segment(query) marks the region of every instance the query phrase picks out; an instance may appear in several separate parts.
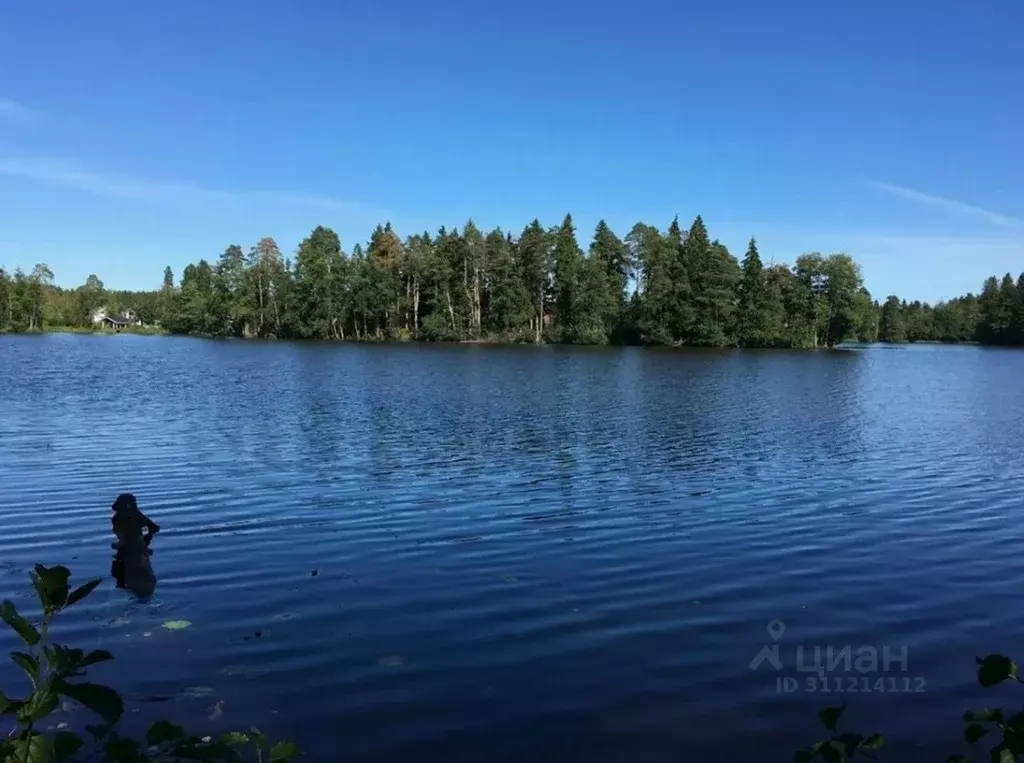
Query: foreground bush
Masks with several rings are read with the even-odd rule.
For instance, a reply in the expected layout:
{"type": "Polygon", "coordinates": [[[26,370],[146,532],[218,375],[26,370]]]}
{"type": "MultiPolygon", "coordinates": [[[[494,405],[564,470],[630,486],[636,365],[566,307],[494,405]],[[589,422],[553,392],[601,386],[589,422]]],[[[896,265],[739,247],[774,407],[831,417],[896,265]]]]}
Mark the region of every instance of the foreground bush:
{"type": "MultiPolygon", "coordinates": [[[[1009,714],[1002,708],[986,708],[964,713],[964,740],[973,745],[991,734],[993,745],[984,759],[994,763],[1016,763],[1024,760],[1024,709],[1009,714]]],[[[846,705],[827,707],[818,714],[826,729],[834,736],[796,752],[793,763],[807,763],[820,760],[826,763],[848,763],[859,756],[878,761],[875,752],[884,746],[884,737],[878,733],[868,736],[838,732],[837,725],[846,705]]],[[[983,658],[975,658],[978,666],[977,677],[980,685],[987,688],[1009,681],[1024,682],[1014,661],[1002,655],[989,655],[983,658]]],[[[947,758],[945,763],[972,763],[972,758],[957,754],[947,758]]]]}
{"type": "Polygon", "coordinates": [[[30,576],[43,613],[41,622],[35,625],[19,614],[12,602],[5,600],[0,608],[0,618],[24,643],[27,651],[13,651],[10,656],[31,681],[32,691],[22,699],[12,699],[0,690],[0,717],[13,716],[12,727],[0,744],[0,762],[5,763],[53,763],[63,761],[101,760],[134,763],[149,761],[212,761],[226,763],[241,763],[245,751],[258,763],[285,763],[297,756],[296,746],[286,742],[270,743],[265,735],[253,726],[248,733],[234,732],[216,739],[190,735],[181,727],[163,720],[153,723],[146,735],[145,743],[119,735],[115,729],[125,709],[122,697],[112,688],[83,680],[87,667],[114,659],[106,650],[83,651],[53,642],[49,637],[49,628],[55,616],[88,596],[100,583],[101,579],[93,579],[72,590],[69,585],[70,571],[64,566],[48,567],[37,565],[30,576]],[[39,731],[37,726],[59,709],[61,697],[80,704],[96,715],[102,723],[84,726],[89,742],[73,731],[64,730],[48,735],[39,731]]]}

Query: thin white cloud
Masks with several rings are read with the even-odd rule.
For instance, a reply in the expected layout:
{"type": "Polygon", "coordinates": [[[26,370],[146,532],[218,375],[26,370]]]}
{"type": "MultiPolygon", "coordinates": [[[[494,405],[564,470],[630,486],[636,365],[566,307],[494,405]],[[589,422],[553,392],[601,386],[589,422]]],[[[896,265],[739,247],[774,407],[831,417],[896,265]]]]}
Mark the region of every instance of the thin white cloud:
{"type": "Polygon", "coordinates": [[[99,195],[120,198],[191,204],[241,204],[254,202],[310,208],[332,211],[356,211],[388,217],[390,212],[357,202],[328,196],[289,191],[269,190],[229,190],[211,189],[188,183],[178,183],[148,180],[87,170],[65,161],[43,158],[0,157],[0,175],[31,180],[99,195]]]}
{"type": "Polygon", "coordinates": [[[0,98],[0,122],[25,123],[32,121],[36,115],[35,111],[24,105],[10,99],[0,98]]]}
{"type": "Polygon", "coordinates": [[[1015,228],[1024,228],[1024,219],[1001,214],[959,201],[936,196],[893,184],[875,181],[867,181],[870,186],[895,196],[937,209],[941,209],[962,216],[970,217],[997,226],[1015,228]]]}

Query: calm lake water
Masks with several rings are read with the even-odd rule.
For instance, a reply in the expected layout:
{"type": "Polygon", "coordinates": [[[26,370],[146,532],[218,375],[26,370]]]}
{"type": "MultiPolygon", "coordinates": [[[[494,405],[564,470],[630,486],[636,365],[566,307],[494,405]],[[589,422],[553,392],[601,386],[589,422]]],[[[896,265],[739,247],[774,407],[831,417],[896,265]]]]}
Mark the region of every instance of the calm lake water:
{"type": "MultiPolygon", "coordinates": [[[[108,581],[58,629],[72,644],[113,650],[118,661],[94,670],[94,679],[113,682],[129,696],[128,725],[165,717],[217,732],[257,724],[296,742],[316,761],[790,761],[794,749],[824,737],[815,712],[846,699],[848,730],[887,733],[890,760],[940,759],[961,749],[961,713],[970,706],[1007,701],[1006,691],[975,688],[974,655],[997,651],[1024,657],[1022,506],[1024,491],[1024,352],[926,346],[824,353],[335,345],[212,341],[157,336],[0,336],[0,595],[30,606],[26,571],[36,562],[68,564],[77,578],[105,575],[108,581]],[[158,586],[150,601],[137,601],[110,580],[110,502],[127,490],[164,529],[153,543],[158,586]],[[880,655],[877,672],[831,671],[827,695],[796,665],[800,646],[806,651],[874,646],[880,655]],[[783,669],[749,666],[764,646],[777,644],[783,669]],[[835,694],[852,678],[886,690],[835,694]],[[896,659],[906,647],[906,670],[882,662],[883,649],[896,659]],[[161,629],[172,618],[192,621],[185,631],[161,629]],[[780,677],[796,678],[797,691],[778,693],[780,677]],[[786,628],[775,643],[766,629],[774,619],[786,628]]],[[[16,676],[5,662],[0,682],[7,689],[16,676]]],[[[4,631],[0,651],[15,648],[4,631]]]]}

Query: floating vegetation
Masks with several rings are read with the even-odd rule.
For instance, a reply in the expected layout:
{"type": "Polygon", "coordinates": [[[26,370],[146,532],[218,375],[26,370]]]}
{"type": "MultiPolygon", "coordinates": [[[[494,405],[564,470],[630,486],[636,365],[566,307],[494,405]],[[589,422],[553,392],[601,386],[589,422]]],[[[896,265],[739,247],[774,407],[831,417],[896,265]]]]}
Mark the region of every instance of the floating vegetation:
{"type": "Polygon", "coordinates": [[[180,692],[180,697],[192,699],[208,697],[214,695],[214,690],[212,687],[204,686],[193,686],[191,687],[187,687],[180,692]]]}
{"type": "Polygon", "coordinates": [[[181,630],[191,627],[192,623],[187,620],[170,620],[163,623],[162,626],[165,629],[174,631],[181,630]]]}
{"type": "Polygon", "coordinates": [[[239,664],[232,664],[224,667],[218,670],[218,674],[227,677],[234,677],[239,676],[251,680],[259,677],[263,675],[266,671],[256,668],[239,664]]]}

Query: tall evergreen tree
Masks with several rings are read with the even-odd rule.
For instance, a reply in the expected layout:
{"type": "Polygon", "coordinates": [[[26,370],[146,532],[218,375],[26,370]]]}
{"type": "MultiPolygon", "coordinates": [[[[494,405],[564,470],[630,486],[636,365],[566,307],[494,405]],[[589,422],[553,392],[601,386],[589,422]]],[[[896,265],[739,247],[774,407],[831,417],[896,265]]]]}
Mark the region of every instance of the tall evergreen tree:
{"type": "Polygon", "coordinates": [[[473,221],[469,220],[463,227],[462,236],[463,272],[463,289],[468,310],[468,320],[467,333],[472,338],[477,339],[481,337],[483,320],[482,308],[485,295],[487,264],[487,250],[484,237],[473,221]]]}
{"type": "Polygon", "coordinates": [[[12,326],[12,289],[11,278],[7,271],[0,267],[0,333],[11,330],[12,326]]]}
{"type": "Polygon", "coordinates": [[[662,241],[662,245],[665,251],[664,256],[668,264],[669,290],[668,306],[669,316],[669,331],[674,342],[685,342],[692,338],[695,315],[695,300],[692,287],[693,281],[693,249],[696,244],[687,236],[685,241],[677,219],[675,217],[669,226],[666,234],[662,241]]]}
{"type": "MultiPolygon", "coordinates": [[[[679,323],[673,273],[679,270],[678,262],[681,238],[679,234],[679,244],[673,244],[653,226],[637,222],[626,239],[638,276],[637,298],[634,311],[637,336],[642,343],[660,345],[672,344],[674,340],[672,325],[679,323]]],[[[674,229],[678,233],[678,224],[674,229]]]]}
{"type": "Polygon", "coordinates": [[[768,335],[769,327],[767,323],[768,301],[768,283],[757,247],[755,239],[751,238],[742,265],[742,273],[738,286],[738,342],[741,346],[754,347],[771,346],[768,335]]]}
{"type": "Polygon", "coordinates": [[[582,254],[575,235],[575,230],[571,216],[567,214],[560,227],[551,231],[553,250],[554,325],[555,335],[563,342],[576,342],[579,336],[580,284],[583,261],[582,254]]]}
{"type": "Polygon", "coordinates": [[[752,239],[741,268],[721,243],[711,240],[699,216],[686,234],[674,220],[665,233],[639,222],[623,243],[603,221],[597,225],[587,255],[580,250],[570,216],[549,233],[535,219],[517,239],[497,228],[485,237],[470,220],[461,231],[442,228],[436,239],[425,233],[401,241],[389,224],[377,227],[366,249],[358,246],[346,257],[334,232],[319,226],[300,244],[293,264],[285,260],[273,239],[262,239],[244,257],[239,246],[228,247],[213,267],[203,260],[186,268],[179,289],[169,267],[158,290],[139,292],[109,291],[95,275],[74,290],[57,287],[48,268],[38,265],[31,273],[0,271],[0,330],[37,330],[46,325],[89,324],[94,309],[104,305],[114,314],[130,308],[147,322],[160,321],[173,330],[216,335],[375,339],[402,338],[457,340],[484,337],[509,341],[616,342],[807,347],[833,346],[845,340],[976,341],[1000,344],[1024,344],[1024,277],[989,278],[980,295],[970,294],[935,304],[891,298],[879,306],[864,287],[858,265],[846,255],[801,254],[792,268],[782,265],[765,266],[752,239]]]}
{"type": "Polygon", "coordinates": [[[489,264],[487,292],[489,296],[486,324],[487,330],[497,335],[517,338],[529,336],[530,321],[534,311],[525,280],[516,259],[514,242],[497,227],[486,237],[487,259],[489,264]]]}
{"type": "Polygon", "coordinates": [[[277,243],[271,237],[264,237],[249,252],[247,265],[249,269],[248,285],[245,302],[245,309],[251,317],[251,323],[246,332],[258,337],[281,336],[283,327],[282,286],[287,270],[277,243]]]}
{"type": "Polygon", "coordinates": [[[1016,283],[1016,290],[1013,316],[1011,322],[1011,343],[1015,345],[1020,345],[1024,344],[1024,271],[1019,276],[1016,283]]]}
{"type": "Polygon", "coordinates": [[[731,334],[735,291],[738,269],[735,260],[721,243],[709,241],[707,231],[701,216],[696,216],[683,247],[688,267],[693,298],[693,321],[690,333],[690,341],[697,345],[724,346],[732,342],[731,334]]]}
{"type": "MultiPolygon", "coordinates": [[[[242,336],[248,315],[245,306],[245,294],[247,286],[247,278],[244,253],[239,245],[230,245],[222,253],[214,270],[214,302],[216,306],[215,333],[222,336],[242,336]]],[[[170,275],[169,267],[164,276],[170,275]]]]}
{"type": "Polygon", "coordinates": [[[534,314],[531,321],[536,343],[542,342],[547,305],[551,288],[551,258],[549,238],[538,219],[534,219],[524,230],[520,237],[517,249],[521,270],[533,307],[534,314]]]}
{"type": "Polygon", "coordinates": [[[613,335],[621,335],[627,303],[626,292],[631,272],[631,263],[629,249],[615,234],[604,220],[600,220],[595,229],[589,252],[589,259],[593,264],[593,269],[588,269],[587,283],[588,303],[600,305],[595,311],[591,306],[591,313],[600,317],[604,332],[609,339],[613,335]],[[604,293],[593,293],[596,288],[604,293]],[[598,272],[602,273],[599,279],[598,272]]]}

